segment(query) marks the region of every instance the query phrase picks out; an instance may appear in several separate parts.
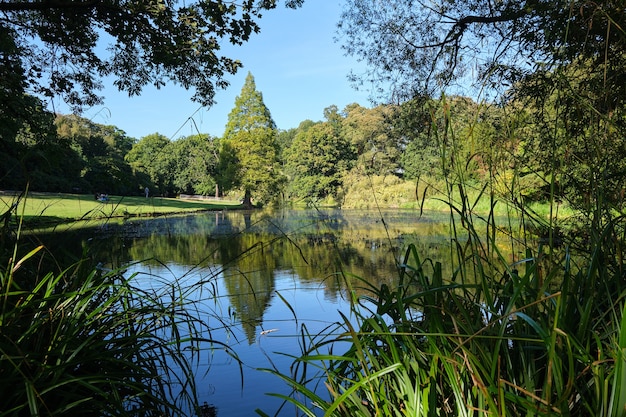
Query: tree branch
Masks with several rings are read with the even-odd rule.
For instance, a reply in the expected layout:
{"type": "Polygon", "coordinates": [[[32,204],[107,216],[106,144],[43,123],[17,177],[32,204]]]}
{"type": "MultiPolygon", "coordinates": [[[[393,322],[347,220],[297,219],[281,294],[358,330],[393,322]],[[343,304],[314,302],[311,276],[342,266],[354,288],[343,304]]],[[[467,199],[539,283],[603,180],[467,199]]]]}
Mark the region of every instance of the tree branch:
{"type": "Polygon", "coordinates": [[[0,1],[0,11],[4,12],[19,11],[28,11],[39,10],[58,9],[87,8],[91,8],[101,3],[101,0],[72,1],[54,0],[45,0],[41,1],[0,1]]]}

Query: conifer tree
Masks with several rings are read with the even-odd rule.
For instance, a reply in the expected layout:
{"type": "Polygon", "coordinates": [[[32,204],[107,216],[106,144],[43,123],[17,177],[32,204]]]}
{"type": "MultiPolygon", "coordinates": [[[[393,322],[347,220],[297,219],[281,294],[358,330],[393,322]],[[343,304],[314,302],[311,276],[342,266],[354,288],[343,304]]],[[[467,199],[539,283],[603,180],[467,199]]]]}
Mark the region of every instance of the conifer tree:
{"type": "Polygon", "coordinates": [[[235,158],[231,163],[236,165],[235,175],[233,180],[233,184],[241,187],[244,192],[244,206],[252,206],[251,200],[253,192],[256,200],[263,203],[269,201],[276,196],[284,177],[280,171],[278,146],[277,145],[277,130],[269,110],[264,103],[261,92],[257,91],[254,78],[251,73],[248,73],[240,95],[236,97],[235,106],[229,114],[224,136],[224,145],[230,147],[234,152],[235,158]]]}

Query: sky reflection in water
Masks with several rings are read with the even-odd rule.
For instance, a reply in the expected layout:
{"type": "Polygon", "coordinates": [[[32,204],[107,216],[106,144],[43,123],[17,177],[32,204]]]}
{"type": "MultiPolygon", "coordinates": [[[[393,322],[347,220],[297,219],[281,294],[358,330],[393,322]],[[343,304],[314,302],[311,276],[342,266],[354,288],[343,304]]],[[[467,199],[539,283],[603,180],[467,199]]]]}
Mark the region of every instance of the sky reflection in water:
{"type": "MultiPolygon", "coordinates": [[[[153,288],[158,291],[174,283],[189,292],[185,296],[197,302],[211,329],[211,337],[230,346],[241,361],[241,365],[222,350],[208,348],[202,352],[197,378],[199,400],[217,406],[217,415],[232,417],[254,415],[257,407],[272,416],[283,401],[265,394],[270,392],[289,394],[289,388],[277,377],[257,369],[275,367],[287,374],[295,356],[301,353],[301,335],[304,327],[311,336],[335,330],[333,324],[341,320],[339,312],[350,313],[345,287],[338,265],[347,273],[366,278],[378,286],[382,283],[393,284],[397,278],[397,263],[409,243],[417,244],[420,255],[443,261],[444,269],[452,266],[444,260],[451,255],[448,228],[445,218],[422,216],[413,211],[322,211],[284,210],[272,214],[260,213],[222,212],[128,224],[123,246],[127,253],[122,257],[129,260],[127,274],[138,273],[136,278],[143,288],[153,288]]],[[[296,415],[294,408],[288,405],[280,415],[296,415]]],[[[357,279],[347,278],[352,285],[360,285],[357,279]]]]}

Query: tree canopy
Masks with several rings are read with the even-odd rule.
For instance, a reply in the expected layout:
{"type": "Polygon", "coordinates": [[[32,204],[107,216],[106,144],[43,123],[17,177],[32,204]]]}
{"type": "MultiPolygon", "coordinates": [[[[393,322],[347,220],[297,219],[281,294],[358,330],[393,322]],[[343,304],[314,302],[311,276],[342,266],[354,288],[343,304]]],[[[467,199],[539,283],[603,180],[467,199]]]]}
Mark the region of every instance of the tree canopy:
{"type": "Polygon", "coordinates": [[[626,48],[626,17],[621,1],[594,2],[586,0],[553,1],[539,0],[509,0],[497,1],[473,0],[451,1],[391,0],[383,2],[375,0],[347,0],[340,20],[339,31],[346,52],[363,60],[370,66],[366,74],[355,75],[354,81],[375,81],[394,97],[403,100],[426,92],[428,96],[436,88],[450,84],[471,73],[481,85],[505,88],[537,71],[551,71],[561,65],[587,61],[590,76],[616,87],[613,96],[626,97],[623,93],[626,87],[623,71],[626,48]]]}
{"type": "MultiPolygon", "coordinates": [[[[260,29],[258,22],[264,12],[277,7],[279,0],[244,0],[240,2],[204,0],[180,1],[146,0],[69,0],[17,0],[0,3],[0,93],[3,107],[27,93],[49,98],[59,96],[76,110],[102,102],[98,92],[102,87],[101,77],[112,77],[117,88],[132,95],[138,95],[145,85],[163,86],[168,82],[173,82],[195,91],[194,99],[206,105],[212,105],[215,89],[227,86],[223,75],[234,72],[243,65],[238,60],[219,55],[223,43],[241,44],[260,29]]],[[[293,8],[299,7],[304,0],[285,0],[284,5],[293,8]]]]}

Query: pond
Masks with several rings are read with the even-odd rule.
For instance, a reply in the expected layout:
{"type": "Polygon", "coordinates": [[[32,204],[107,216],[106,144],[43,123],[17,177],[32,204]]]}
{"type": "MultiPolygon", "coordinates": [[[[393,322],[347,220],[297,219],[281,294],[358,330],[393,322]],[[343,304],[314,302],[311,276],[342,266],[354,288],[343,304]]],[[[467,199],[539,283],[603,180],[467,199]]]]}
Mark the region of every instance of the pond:
{"type": "MultiPolygon", "coordinates": [[[[443,262],[444,276],[453,275],[455,246],[451,239],[450,219],[444,214],[420,214],[415,211],[392,210],[380,211],[343,210],[286,210],[270,212],[229,211],[165,217],[145,220],[131,219],[118,223],[106,223],[82,238],[65,239],[66,251],[77,253],[73,245],[91,248],[103,268],[122,268],[142,286],[158,290],[174,284],[182,288],[194,288],[193,296],[211,330],[211,338],[227,346],[231,354],[222,349],[207,349],[201,353],[196,380],[200,402],[209,404],[218,416],[251,416],[257,408],[273,416],[283,401],[267,393],[289,394],[289,388],[275,376],[258,368],[272,368],[288,373],[294,358],[302,352],[303,332],[316,336],[333,330],[333,324],[340,320],[340,312],[349,313],[351,294],[364,294],[362,279],[378,287],[384,283],[392,285],[398,278],[398,264],[410,243],[416,245],[419,256],[443,262]]],[[[293,407],[285,407],[280,415],[296,415],[293,407]]],[[[510,253],[511,262],[515,261],[516,254],[510,253]]]]}

